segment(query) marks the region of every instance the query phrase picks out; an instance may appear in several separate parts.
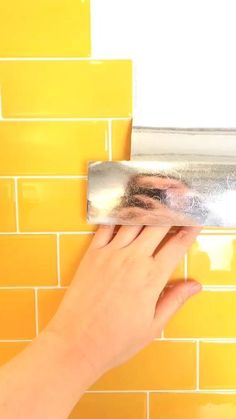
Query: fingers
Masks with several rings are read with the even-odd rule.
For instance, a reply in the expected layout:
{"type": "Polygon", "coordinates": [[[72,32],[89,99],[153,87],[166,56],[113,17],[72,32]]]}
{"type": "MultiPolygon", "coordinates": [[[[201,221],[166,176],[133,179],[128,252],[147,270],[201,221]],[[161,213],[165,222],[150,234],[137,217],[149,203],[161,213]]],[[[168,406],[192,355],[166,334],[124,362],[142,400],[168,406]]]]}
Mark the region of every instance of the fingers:
{"type": "Polygon", "coordinates": [[[119,248],[125,247],[132,243],[139,234],[143,227],[142,225],[138,226],[121,226],[118,231],[116,235],[110,243],[111,248],[112,247],[119,248]]]}
{"type": "Polygon", "coordinates": [[[164,227],[146,226],[132,243],[129,247],[129,249],[137,254],[149,256],[152,256],[155,251],[157,247],[166,235],[170,228],[171,227],[164,227]]]}
{"type": "Polygon", "coordinates": [[[164,328],[166,324],[170,319],[180,308],[190,297],[200,292],[201,290],[201,284],[195,281],[190,280],[185,282],[181,281],[172,287],[167,289],[164,294],[160,298],[157,304],[156,309],[154,322],[153,326],[154,338],[164,328]]]}
{"type": "Polygon", "coordinates": [[[169,278],[188,249],[192,244],[195,240],[201,229],[200,227],[182,227],[178,232],[168,239],[164,245],[160,249],[155,256],[156,263],[159,268],[163,267],[164,279],[163,288],[169,278]]]}
{"type": "Polygon", "coordinates": [[[114,225],[100,225],[97,230],[89,247],[91,249],[100,248],[106,246],[111,240],[113,236],[115,227],[114,225]]]}

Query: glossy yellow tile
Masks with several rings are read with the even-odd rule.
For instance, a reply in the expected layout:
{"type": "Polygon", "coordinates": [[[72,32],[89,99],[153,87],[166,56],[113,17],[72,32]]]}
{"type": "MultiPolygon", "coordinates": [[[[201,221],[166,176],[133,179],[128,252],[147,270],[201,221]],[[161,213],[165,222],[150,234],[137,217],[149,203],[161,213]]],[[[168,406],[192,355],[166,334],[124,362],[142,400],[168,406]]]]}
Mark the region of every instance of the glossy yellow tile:
{"type": "Polygon", "coordinates": [[[200,388],[205,389],[236,389],[236,344],[230,343],[208,343],[202,342],[200,345],[200,388]]]}
{"type": "Polygon", "coordinates": [[[146,394],[137,394],[133,393],[131,394],[86,394],[81,400],[75,408],[69,417],[69,419],[110,419],[112,416],[112,419],[146,419],[146,394]]]}
{"type": "Polygon", "coordinates": [[[103,117],[125,117],[130,116],[132,108],[132,70],[131,61],[125,60],[103,60],[59,61],[0,61],[0,83],[2,87],[2,109],[4,117],[86,117],[92,118],[103,117]]]}
{"type": "Polygon", "coordinates": [[[177,342],[155,341],[127,363],[109,372],[98,381],[91,389],[97,390],[140,390],[177,389],[194,389],[196,385],[196,344],[193,342],[177,342]]]}
{"type": "Polygon", "coordinates": [[[0,57],[49,57],[88,56],[90,53],[90,7],[89,0],[37,0],[36,2],[29,0],[8,0],[1,3],[0,24],[0,57]]]}
{"type": "Polygon", "coordinates": [[[112,159],[115,160],[130,160],[130,153],[131,137],[132,121],[130,120],[118,120],[112,122],[112,159]]]}
{"type": "MultiPolygon", "coordinates": [[[[14,184],[13,180],[7,179],[0,179],[0,231],[3,232],[10,232],[15,231],[16,227],[15,203],[15,199],[14,184]]],[[[2,157],[1,159],[1,165],[2,163],[2,157]]]]}
{"type": "Polygon", "coordinates": [[[193,278],[204,284],[213,285],[236,285],[236,235],[231,234],[223,235],[210,234],[208,235],[201,235],[199,236],[189,252],[188,257],[188,271],[189,277],[193,278]]]}
{"type": "Polygon", "coordinates": [[[0,124],[0,136],[1,140],[0,147],[1,162],[0,169],[0,175],[83,175],[87,173],[87,164],[89,160],[106,160],[108,156],[106,149],[108,138],[108,126],[106,122],[92,121],[22,121],[14,122],[2,121],[0,124]]]}
{"type": "Polygon", "coordinates": [[[51,319],[55,313],[65,293],[65,289],[55,289],[51,290],[41,289],[42,290],[38,290],[38,303],[39,325],[39,330],[42,330],[47,324],[51,319]]]}
{"type": "Polygon", "coordinates": [[[170,321],[166,328],[165,333],[166,337],[187,337],[225,338],[232,338],[236,337],[236,332],[235,323],[231,320],[236,318],[236,291],[222,292],[210,292],[204,291],[190,299],[178,312],[170,321]]]}
{"type": "Polygon", "coordinates": [[[236,396],[233,394],[151,394],[150,399],[150,419],[235,419],[236,415],[236,396]]]}
{"type": "Polygon", "coordinates": [[[57,285],[57,266],[56,243],[56,236],[38,235],[0,235],[0,286],[26,286],[49,285],[57,285]]]}
{"type": "Polygon", "coordinates": [[[61,277],[61,285],[65,286],[69,285],[78,267],[80,261],[93,237],[93,234],[81,234],[77,235],[62,235],[60,239],[60,255],[61,277]]]}
{"type": "Polygon", "coordinates": [[[1,289],[0,292],[0,340],[23,339],[32,339],[35,335],[35,307],[34,290],[21,290],[17,289],[9,290],[5,290],[1,289]]]}
{"type": "Polygon", "coordinates": [[[70,231],[91,230],[95,228],[86,222],[86,181],[82,179],[21,179],[19,182],[18,194],[19,192],[19,219],[21,231],[70,231]]]}
{"type": "Polygon", "coordinates": [[[0,345],[0,366],[11,360],[14,356],[18,355],[28,344],[27,342],[22,342],[18,341],[20,342],[1,342],[0,345]]]}

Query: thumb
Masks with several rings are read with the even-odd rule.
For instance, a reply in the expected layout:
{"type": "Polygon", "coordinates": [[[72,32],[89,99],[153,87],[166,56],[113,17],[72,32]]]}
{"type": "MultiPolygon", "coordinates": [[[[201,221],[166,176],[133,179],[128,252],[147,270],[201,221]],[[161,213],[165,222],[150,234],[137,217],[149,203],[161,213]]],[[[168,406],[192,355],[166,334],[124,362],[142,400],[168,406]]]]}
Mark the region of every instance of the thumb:
{"type": "Polygon", "coordinates": [[[193,280],[189,280],[185,282],[183,281],[179,282],[172,286],[166,289],[163,294],[159,299],[157,303],[156,308],[154,320],[154,333],[159,333],[164,328],[166,324],[170,319],[180,308],[190,297],[196,294],[201,291],[201,284],[193,280]]]}

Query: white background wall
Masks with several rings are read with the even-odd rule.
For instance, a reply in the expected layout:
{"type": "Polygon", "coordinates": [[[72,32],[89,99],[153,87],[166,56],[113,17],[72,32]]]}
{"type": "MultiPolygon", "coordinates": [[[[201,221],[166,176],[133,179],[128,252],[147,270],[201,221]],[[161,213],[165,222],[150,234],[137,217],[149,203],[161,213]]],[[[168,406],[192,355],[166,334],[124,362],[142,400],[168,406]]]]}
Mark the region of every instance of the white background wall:
{"type": "Polygon", "coordinates": [[[136,125],[194,127],[236,127],[236,0],[92,0],[92,52],[94,57],[101,58],[132,58],[134,62],[135,93],[134,102],[134,121],[136,125]]]}

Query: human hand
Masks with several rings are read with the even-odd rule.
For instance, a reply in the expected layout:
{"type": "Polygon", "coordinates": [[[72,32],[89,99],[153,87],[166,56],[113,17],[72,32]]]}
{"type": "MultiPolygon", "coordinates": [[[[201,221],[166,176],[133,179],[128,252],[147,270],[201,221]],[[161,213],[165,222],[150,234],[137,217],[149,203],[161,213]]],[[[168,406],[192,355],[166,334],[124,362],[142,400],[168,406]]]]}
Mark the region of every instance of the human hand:
{"type": "Polygon", "coordinates": [[[181,281],[168,288],[163,292],[169,278],[188,248],[194,241],[199,231],[196,227],[181,228],[178,232],[167,236],[169,227],[161,227],[121,226],[114,237],[114,226],[100,226],[93,239],[64,298],[58,311],[46,329],[59,336],[71,349],[73,356],[83,357],[84,361],[88,364],[92,374],[91,383],[109,369],[122,363],[128,359],[159,335],[167,322],[186,300],[192,295],[200,291],[201,285],[194,281],[181,281]]]}

